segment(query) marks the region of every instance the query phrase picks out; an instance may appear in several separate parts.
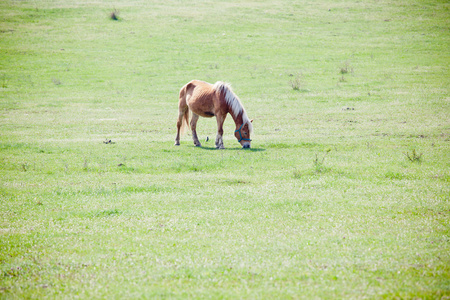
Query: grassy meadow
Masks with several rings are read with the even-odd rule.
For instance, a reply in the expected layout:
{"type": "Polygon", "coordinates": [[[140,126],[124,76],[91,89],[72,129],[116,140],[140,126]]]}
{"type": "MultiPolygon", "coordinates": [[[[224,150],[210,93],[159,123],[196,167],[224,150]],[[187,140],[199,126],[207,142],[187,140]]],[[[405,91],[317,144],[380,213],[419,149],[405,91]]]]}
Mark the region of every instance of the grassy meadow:
{"type": "Polygon", "coordinates": [[[450,2],[441,0],[295,1],[220,1],[214,0],[136,1],[5,0],[0,2],[0,299],[91,299],[166,298],[253,299],[450,299],[450,2]],[[233,135],[235,126],[230,116],[225,123],[224,150],[215,150],[216,119],[200,119],[197,129],[203,148],[194,147],[190,133],[183,136],[180,147],[174,146],[179,88],[192,79],[229,82],[243,103],[254,126],[252,149],[242,150],[233,135]]]}

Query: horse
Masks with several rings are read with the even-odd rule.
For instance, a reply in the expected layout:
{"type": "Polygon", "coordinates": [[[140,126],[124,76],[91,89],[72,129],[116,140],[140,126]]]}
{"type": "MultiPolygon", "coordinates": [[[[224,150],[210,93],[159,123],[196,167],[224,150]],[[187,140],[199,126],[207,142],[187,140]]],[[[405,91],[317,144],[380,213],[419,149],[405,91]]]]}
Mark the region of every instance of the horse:
{"type": "Polygon", "coordinates": [[[232,116],[236,126],[235,135],[236,138],[243,148],[250,148],[251,144],[250,135],[252,131],[252,120],[249,119],[245,110],[240,100],[232,90],[230,84],[218,81],[214,85],[203,81],[196,80],[192,80],[181,88],[179,95],[179,101],[177,125],[177,133],[175,141],[176,146],[180,145],[180,132],[185,127],[189,127],[189,115],[192,110],[192,117],[190,123],[194,145],[201,148],[201,144],[198,138],[196,128],[197,122],[200,116],[208,118],[216,117],[218,129],[215,144],[216,148],[220,149],[224,149],[223,140],[223,124],[228,113],[232,116]]]}

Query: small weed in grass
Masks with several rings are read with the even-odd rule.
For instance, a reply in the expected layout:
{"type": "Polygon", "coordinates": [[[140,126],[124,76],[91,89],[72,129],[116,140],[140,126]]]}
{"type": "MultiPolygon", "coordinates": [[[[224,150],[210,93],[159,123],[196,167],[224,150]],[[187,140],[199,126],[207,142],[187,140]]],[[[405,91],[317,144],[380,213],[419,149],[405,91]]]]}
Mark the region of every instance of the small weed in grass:
{"type": "Polygon", "coordinates": [[[119,21],[120,20],[119,17],[119,11],[115,9],[113,9],[115,10],[110,13],[110,19],[115,21],[119,21]]]}
{"type": "Polygon", "coordinates": [[[295,179],[299,179],[303,176],[303,172],[300,170],[294,170],[293,172],[293,176],[295,179]]]}
{"type": "Polygon", "coordinates": [[[127,173],[131,173],[135,171],[135,168],[128,166],[124,165],[126,164],[120,163],[117,166],[119,167],[119,171],[122,172],[127,173]]]}
{"type": "Polygon", "coordinates": [[[411,153],[411,154],[408,152],[404,153],[404,154],[409,161],[414,162],[421,163],[422,159],[423,153],[418,154],[414,148],[411,153]]]}
{"type": "Polygon", "coordinates": [[[349,61],[345,61],[343,65],[340,68],[340,74],[343,75],[339,78],[339,82],[346,82],[346,79],[344,75],[348,74],[349,73],[353,73],[353,68],[350,64],[349,61]]]}
{"type": "Polygon", "coordinates": [[[5,75],[3,75],[1,81],[2,88],[7,88],[8,86],[8,81],[5,75]]]}
{"type": "Polygon", "coordinates": [[[58,79],[57,78],[53,78],[52,81],[56,86],[57,84],[57,86],[62,84],[62,82],[58,79]]]}
{"type": "Polygon", "coordinates": [[[327,149],[325,152],[325,153],[321,160],[316,152],[315,157],[315,158],[313,161],[314,166],[316,174],[317,173],[324,173],[328,171],[330,169],[326,167],[325,168],[324,163],[325,159],[329,152],[330,154],[331,150],[332,149],[327,149]]]}
{"type": "Polygon", "coordinates": [[[105,210],[98,212],[93,215],[96,217],[104,217],[120,215],[122,213],[117,209],[108,209],[110,210],[105,210]]]}
{"type": "Polygon", "coordinates": [[[342,74],[353,73],[353,68],[350,64],[349,61],[346,61],[340,69],[340,73],[342,74]]]}
{"type": "Polygon", "coordinates": [[[83,169],[84,171],[88,171],[88,159],[86,158],[85,157],[83,165],[83,169]]]}
{"type": "Polygon", "coordinates": [[[115,144],[115,142],[113,142],[113,141],[109,139],[106,139],[102,142],[105,144],[115,144]]]}
{"type": "Polygon", "coordinates": [[[291,74],[289,76],[293,77],[289,82],[289,83],[293,90],[300,90],[304,85],[302,78],[302,74],[300,73],[295,75],[291,74]]]}
{"type": "Polygon", "coordinates": [[[324,161],[325,163],[325,159],[330,152],[331,152],[331,148],[328,148],[325,152],[322,158],[319,158],[319,154],[315,153],[315,158],[313,161],[313,170],[305,172],[304,171],[295,169],[293,172],[293,178],[298,179],[305,175],[311,175],[323,173],[330,171],[330,168],[326,167],[324,161]]]}
{"type": "Polygon", "coordinates": [[[406,178],[407,177],[403,174],[396,172],[388,171],[385,175],[386,178],[393,180],[401,180],[406,178]]]}

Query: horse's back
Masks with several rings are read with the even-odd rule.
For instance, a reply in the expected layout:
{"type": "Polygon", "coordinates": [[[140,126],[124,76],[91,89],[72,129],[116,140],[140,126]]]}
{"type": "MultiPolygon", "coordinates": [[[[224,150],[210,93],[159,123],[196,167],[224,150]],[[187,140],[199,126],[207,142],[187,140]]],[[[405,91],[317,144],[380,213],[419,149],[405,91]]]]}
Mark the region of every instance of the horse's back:
{"type": "Polygon", "coordinates": [[[186,86],[186,90],[196,89],[198,91],[202,91],[204,92],[209,91],[213,91],[213,85],[207,82],[198,80],[193,80],[191,81],[184,86],[186,86]]]}
{"type": "Polygon", "coordinates": [[[179,101],[184,103],[187,104],[187,98],[191,98],[192,95],[194,91],[197,87],[199,87],[203,90],[207,89],[208,85],[211,85],[208,83],[203,81],[197,80],[192,80],[186,84],[180,89],[179,94],[179,101]]]}

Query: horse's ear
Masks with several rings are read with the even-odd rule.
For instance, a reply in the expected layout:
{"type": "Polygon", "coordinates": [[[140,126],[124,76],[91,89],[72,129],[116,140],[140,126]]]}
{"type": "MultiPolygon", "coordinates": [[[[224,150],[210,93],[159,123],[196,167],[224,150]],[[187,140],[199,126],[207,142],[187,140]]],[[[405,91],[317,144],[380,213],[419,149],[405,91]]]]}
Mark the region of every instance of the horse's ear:
{"type": "Polygon", "coordinates": [[[251,119],[250,121],[252,124],[253,120],[253,119],[251,119]]]}

